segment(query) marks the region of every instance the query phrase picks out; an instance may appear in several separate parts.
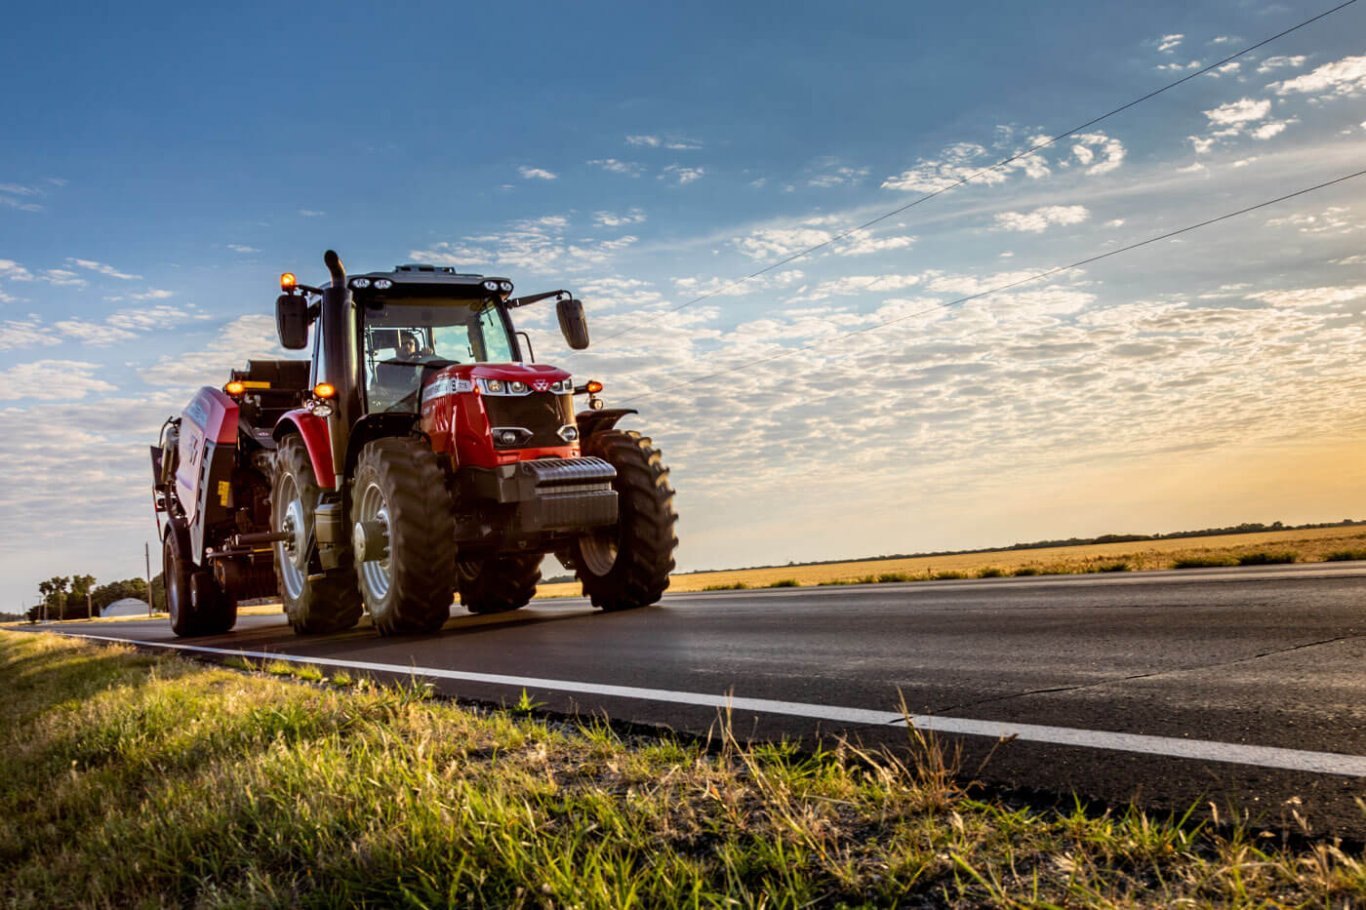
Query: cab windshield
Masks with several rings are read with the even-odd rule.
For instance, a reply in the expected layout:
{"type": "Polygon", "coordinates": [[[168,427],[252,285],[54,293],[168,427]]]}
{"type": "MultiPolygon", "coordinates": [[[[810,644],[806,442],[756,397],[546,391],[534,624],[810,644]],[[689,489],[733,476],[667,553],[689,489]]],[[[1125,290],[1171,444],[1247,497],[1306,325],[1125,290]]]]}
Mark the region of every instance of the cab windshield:
{"type": "Polygon", "coordinates": [[[424,298],[412,300],[387,300],[367,302],[362,308],[362,352],[369,412],[418,411],[423,372],[457,363],[510,362],[514,357],[514,344],[502,315],[494,304],[483,300],[424,298]]]}

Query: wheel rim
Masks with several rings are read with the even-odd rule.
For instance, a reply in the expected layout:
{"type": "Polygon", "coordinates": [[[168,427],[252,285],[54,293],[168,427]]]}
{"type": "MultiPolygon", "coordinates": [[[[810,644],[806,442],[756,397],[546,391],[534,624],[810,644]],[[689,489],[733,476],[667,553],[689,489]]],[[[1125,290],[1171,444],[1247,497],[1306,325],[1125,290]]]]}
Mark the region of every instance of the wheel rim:
{"type": "MultiPolygon", "coordinates": [[[[390,514],[384,492],[377,484],[372,482],[366,486],[360,497],[356,515],[356,523],[373,522],[383,526],[385,541],[392,540],[390,514]]],[[[367,560],[360,563],[360,575],[368,600],[383,601],[391,586],[390,549],[386,545],[383,558],[367,560]]]]}
{"type": "Polygon", "coordinates": [[[615,564],[618,552],[618,545],[614,533],[597,532],[580,538],[579,549],[584,568],[595,576],[606,576],[615,564]]]}
{"type": "Polygon", "coordinates": [[[286,594],[291,599],[297,599],[302,595],[306,582],[306,571],[308,555],[308,538],[303,506],[295,479],[290,475],[286,475],[281,482],[279,501],[286,505],[280,513],[279,525],[275,530],[289,535],[288,539],[276,543],[276,556],[286,594]]]}

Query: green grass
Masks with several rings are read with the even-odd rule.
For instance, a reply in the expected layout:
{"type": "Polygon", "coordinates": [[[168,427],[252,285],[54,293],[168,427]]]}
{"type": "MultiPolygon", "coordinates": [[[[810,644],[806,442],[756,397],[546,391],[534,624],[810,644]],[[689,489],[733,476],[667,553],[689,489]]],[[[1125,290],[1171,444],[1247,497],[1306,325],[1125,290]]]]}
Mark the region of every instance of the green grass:
{"type": "Polygon", "coordinates": [[[1349,549],[1331,552],[1325,557],[1325,561],[1335,562],[1344,561],[1353,561],[1366,560],[1366,549],[1349,549]]]}
{"type": "Polygon", "coordinates": [[[788,588],[799,587],[800,583],[796,579],[788,578],[784,578],[772,582],[767,585],[768,588],[788,588]]]}
{"type": "Polygon", "coordinates": [[[1237,560],[1229,556],[1192,556],[1177,559],[1173,561],[1172,568],[1179,569],[1226,567],[1237,565],[1237,560]]]}
{"type": "Polygon", "coordinates": [[[743,590],[749,589],[749,584],[742,582],[710,585],[703,588],[702,591],[720,591],[743,590]]]}
{"type": "Polygon", "coordinates": [[[1037,576],[1042,573],[1038,567],[1032,566],[1022,566],[1014,570],[1012,574],[1017,577],[1037,576]]]}
{"type": "Polygon", "coordinates": [[[1109,573],[1128,572],[1134,569],[1128,562],[1122,561],[1115,561],[1117,562],[1102,563],[1095,566],[1095,571],[1101,573],[1109,573]]]}
{"type": "Polygon", "coordinates": [[[1297,555],[1291,552],[1276,552],[1260,551],[1241,555],[1237,559],[1237,564],[1241,566],[1250,566],[1280,564],[1289,564],[1297,561],[1297,555]]]}
{"type": "Polygon", "coordinates": [[[712,748],[666,738],[621,737],[600,721],[576,727],[500,712],[473,712],[431,697],[429,686],[360,684],[341,690],[262,672],[246,672],[45,635],[0,633],[0,907],[483,907],[1196,906],[1350,907],[1366,902],[1366,857],[1325,840],[1287,848],[1281,840],[1146,816],[1140,812],[1041,811],[975,798],[962,790],[933,742],[913,739],[898,753],[866,753],[847,742],[811,754],[786,744],[742,746],[720,726],[712,748]]]}
{"type": "Polygon", "coordinates": [[[977,578],[1001,578],[1007,575],[1006,571],[998,567],[988,567],[981,570],[977,573],[977,578]]]}

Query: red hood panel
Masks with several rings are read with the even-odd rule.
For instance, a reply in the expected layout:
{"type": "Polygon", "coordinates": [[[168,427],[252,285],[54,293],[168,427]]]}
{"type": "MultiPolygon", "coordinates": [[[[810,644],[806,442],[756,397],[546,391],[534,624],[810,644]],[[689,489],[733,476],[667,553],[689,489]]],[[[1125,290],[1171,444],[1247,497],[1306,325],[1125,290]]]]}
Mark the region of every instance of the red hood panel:
{"type": "Polygon", "coordinates": [[[496,379],[506,381],[521,381],[530,385],[535,381],[551,382],[569,378],[571,374],[564,369],[545,364],[520,364],[516,363],[502,364],[483,363],[481,364],[458,364],[428,373],[427,383],[439,378],[486,379],[496,379]]]}

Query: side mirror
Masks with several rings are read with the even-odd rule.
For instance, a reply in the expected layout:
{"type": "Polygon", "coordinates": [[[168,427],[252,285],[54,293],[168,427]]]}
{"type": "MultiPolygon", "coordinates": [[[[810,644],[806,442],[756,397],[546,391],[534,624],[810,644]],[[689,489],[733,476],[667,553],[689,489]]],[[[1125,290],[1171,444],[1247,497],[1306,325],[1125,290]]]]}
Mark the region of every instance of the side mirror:
{"type": "Polygon", "coordinates": [[[277,332],[281,346],[290,350],[299,350],[308,347],[308,332],[309,324],[307,299],[301,295],[292,295],[286,294],[278,297],[276,310],[277,332]]]}
{"type": "Polygon", "coordinates": [[[590,341],[587,323],[582,301],[577,299],[560,299],[557,304],[557,316],[562,333],[569,347],[574,350],[583,350],[589,347],[590,341]]]}

